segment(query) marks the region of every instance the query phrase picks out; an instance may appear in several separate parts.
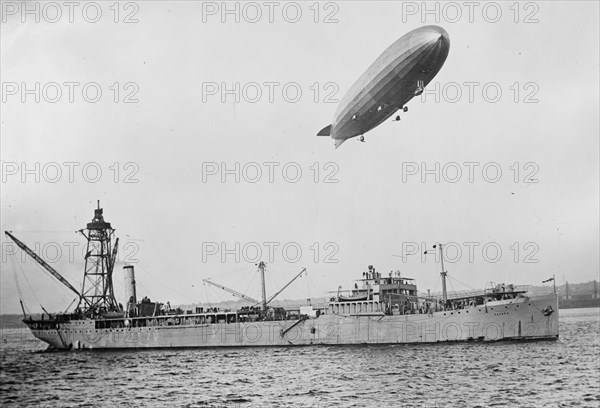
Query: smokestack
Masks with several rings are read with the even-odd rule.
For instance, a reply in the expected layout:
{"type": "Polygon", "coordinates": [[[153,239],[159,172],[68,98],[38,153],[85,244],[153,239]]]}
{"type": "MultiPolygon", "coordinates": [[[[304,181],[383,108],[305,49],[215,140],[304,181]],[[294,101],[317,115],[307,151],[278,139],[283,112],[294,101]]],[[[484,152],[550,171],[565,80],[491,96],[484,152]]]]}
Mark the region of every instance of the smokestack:
{"type": "Polygon", "coordinates": [[[137,302],[136,293],[136,285],[134,271],[134,265],[127,265],[123,267],[125,286],[125,296],[126,300],[125,301],[128,306],[126,310],[129,310],[129,303],[132,298],[134,306],[137,302]]]}

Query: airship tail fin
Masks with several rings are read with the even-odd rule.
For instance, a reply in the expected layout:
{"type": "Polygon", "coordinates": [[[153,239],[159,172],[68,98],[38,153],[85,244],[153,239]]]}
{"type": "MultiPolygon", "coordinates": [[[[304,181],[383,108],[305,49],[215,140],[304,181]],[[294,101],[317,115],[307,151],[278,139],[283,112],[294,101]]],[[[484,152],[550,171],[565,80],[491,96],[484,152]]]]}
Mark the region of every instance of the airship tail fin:
{"type": "Polygon", "coordinates": [[[332,126],[331,124],[327,126],[320,131],[318,132],[317,136],[330,136],[331,132],[331,128],[332,126]]]}

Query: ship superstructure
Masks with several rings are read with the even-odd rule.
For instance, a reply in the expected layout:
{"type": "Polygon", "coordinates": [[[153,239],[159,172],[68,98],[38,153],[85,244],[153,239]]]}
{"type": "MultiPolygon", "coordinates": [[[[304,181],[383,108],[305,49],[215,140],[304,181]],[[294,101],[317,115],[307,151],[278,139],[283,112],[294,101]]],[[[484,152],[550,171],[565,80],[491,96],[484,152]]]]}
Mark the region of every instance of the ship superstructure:
{"type": "MultiPolygon", "coordinates": [[[[10,233],[6,233],[16,244],[79,297],[79,303],[73,313],[49,314],[36,318],[24,314],[24,321],[35,336],[55,349],[118,349],[192,347],[280,346],[301,345],[428,343],[456,341],[478,341],[558,339],[558,295],[531,296],[509,285],[498,285],[486,291],[461,297],[447,297],[445,281],[447,273],[442,266],[443,296],[419,296],[414,279],[402,276],[399,271],[382,274],[371,265],[348,291],[338,289],[321,307],[309,306],[292,309],[270,306],[271,301],[306,270],[304,269],[274,295],[267,297],[264,283],[265,263],[258,263],[262,287],[262,300],[256,300],[241,293],[210,281],[205,281],[252,303],[238,309],[196,308],[192,310],[173,308],[145,297],[138,301],[134,268],[131,264],[124,267],[125,295],[124,304],[117,303],[114,295],[113,276],[118,241],[110,224],[104,221],[102,210],[98,205],[92,221],[82,233],[88,241],[84,274],[83,291],[79,291],[34,252],[10,233]]],[[[443,259],[442,246],[438,244],[440,253],[443,259]]]]}

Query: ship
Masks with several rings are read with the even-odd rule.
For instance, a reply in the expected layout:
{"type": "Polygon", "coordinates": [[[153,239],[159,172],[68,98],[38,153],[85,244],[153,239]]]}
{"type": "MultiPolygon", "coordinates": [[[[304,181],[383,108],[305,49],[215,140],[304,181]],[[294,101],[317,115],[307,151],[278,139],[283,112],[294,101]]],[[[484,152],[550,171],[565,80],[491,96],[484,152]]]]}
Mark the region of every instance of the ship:
{"type": "Polygon", "coordinates": [[[77,296],[78,303],[72,312],[50,313],[45,310],[41,316],[28,315],[20,299],[24,322],[34,336],[48,345],[48,349],[65,350],[231,347],[398,344],[463,342],[489,342],[513,340],[557,340],[559,335],[557,293],[533,296],[511,285],[498,284],[477,293],[451,297],[446,290],[446,275],[443,264],[443,246],[436,244],[441,256],[442,296],[419,295],[415,281],[397,271],[383,274],[370,264],[354,283],[354,289],[333,291],[321,307],[308,305],[293,309],[271,306],[271,301],[296,278],[304,273],[305,268],[277,293],[267,298],[265,288],[265,262],[257,264],[261,275],[262,297],[260,301],[210,281],[206,281],[250,302],[249,306],[232,309],[197,307],[193,310],[174,308],[146,297],[137,299],[134,265],[125,265],[122,272],[125,285],[125,304],[117,302],[114,294],[113,277],[119,241],[110,223],[105,220],[99,202],[92,220],[80,233],[88,240],[82,289],[78,290],[50,265],[9,231],[4,231],[17,245],[77,296]]]}

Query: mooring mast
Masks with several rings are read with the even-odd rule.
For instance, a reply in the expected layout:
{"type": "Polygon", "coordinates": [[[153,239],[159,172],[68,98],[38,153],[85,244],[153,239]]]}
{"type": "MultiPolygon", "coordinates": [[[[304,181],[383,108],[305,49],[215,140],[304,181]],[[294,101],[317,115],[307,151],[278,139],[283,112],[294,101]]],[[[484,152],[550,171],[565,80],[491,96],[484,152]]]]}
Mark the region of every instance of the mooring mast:
{"type": "Polygon", "coordinates": [[[98,199],[98,207],[94,212],[94,217],[92,222],[88,223],[86,229],[78,230],[88,241],[85,259],[84,277],[81,296],[78,307],[84,302],[83,306],[94,313],[102,313],[119,310],[114,294],[112,275],[116,257],[118,244],[118,237],[113,247],[112,240],[115,235],[110,223],[104,221],[103,212],[98,199]]]}

